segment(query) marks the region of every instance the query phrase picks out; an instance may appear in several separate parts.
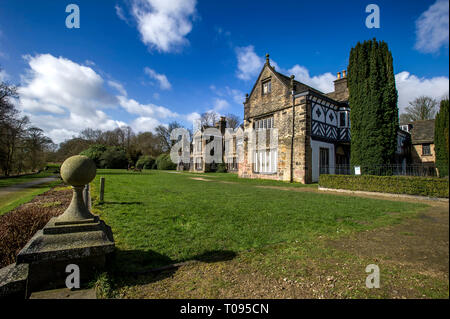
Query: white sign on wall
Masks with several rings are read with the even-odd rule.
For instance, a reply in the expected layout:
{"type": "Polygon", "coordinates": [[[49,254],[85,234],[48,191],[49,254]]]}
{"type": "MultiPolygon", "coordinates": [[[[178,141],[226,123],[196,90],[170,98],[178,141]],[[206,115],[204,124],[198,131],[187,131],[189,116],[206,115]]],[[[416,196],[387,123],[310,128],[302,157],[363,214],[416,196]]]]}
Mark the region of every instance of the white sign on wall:
{"type": "Polygon", "coordinates": [[[360,166],[356,166],[354,167],[355,171],[355,175],[361,175],[361,173],[360,166]]]}

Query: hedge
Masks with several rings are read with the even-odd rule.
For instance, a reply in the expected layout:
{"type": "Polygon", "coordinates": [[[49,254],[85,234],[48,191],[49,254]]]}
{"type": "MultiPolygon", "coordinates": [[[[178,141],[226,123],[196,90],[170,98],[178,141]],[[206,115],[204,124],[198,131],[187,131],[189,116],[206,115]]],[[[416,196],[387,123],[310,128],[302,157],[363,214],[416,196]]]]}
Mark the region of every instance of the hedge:
{"type": "Polygon", "coordinates": [[[415,195],[433,197],[449,197],[449,180],[447,179],[427,177],[405,176],[384,176],[362,175],[357,176],[349,175],[330,175],[324,174],[319,176],[319,187],[335,189],[343,189],[355,191],[383,192],[385,193],[400,194],[415,195]]]}

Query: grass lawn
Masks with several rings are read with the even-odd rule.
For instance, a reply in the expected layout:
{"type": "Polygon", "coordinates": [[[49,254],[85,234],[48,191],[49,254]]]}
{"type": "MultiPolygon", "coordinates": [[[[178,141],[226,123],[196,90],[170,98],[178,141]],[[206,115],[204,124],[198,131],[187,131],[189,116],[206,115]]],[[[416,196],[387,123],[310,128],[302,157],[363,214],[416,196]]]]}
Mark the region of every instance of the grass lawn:
{"type": "Polygon", "coordinates": [[[120,271],[133,272],[187,260],[205,260],[214,255],[237,254],[285,243],[313,243],[323,237],[330,239],[360,231],[397,223],[427,206],[420,204],[308,192],[296,192],[258,186],[304,187],[304,185],[270,181],[239,179],[236,175],[180,173],[150,170],[138,173],[121,170],[98,170],[96,178],[91,185],[94,199],[98,197],[99,177],[106,177],[105,204],[94,204],[94,212],[99,214],[112,228],[118,250],[116,266],[120,271]]]}

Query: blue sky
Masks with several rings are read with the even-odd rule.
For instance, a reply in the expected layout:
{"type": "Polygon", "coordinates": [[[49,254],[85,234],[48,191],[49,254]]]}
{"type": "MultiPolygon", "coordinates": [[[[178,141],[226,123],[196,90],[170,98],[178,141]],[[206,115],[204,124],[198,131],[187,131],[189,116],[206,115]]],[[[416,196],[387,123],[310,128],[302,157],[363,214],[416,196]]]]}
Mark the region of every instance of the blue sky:
{"type": "Polygon", "coordinates": [[[271,62],[280,71],[325,92],[332,91],[336,72],[346,69],[350,50],[357,42],[373,38],[386,41],[393,54],[401,110],[415,97],[426,94],[438,98],[448,94],[449,77],[448,20],[448,0],[415,1],[304,1],[230,0],[226,1],[200,0],[52,1],[0,0],[0,65],[3,69],[0,78],[20,86],[17,107],[58,143],[87,127],[109,129],[128,124],[136,131],[153,130],[155,126],[175,120],[187,126],[202,112],[213,110],[221,114],[232,113],[243,116],[243,98],[251,89],[262,66],[265,53],[270,53],[271,62]],[[367,29],[365,7],[372,2],[380,7],[380,28],[367,29]],[[76,3],[80,10],[80,28],[66,29],[66,5],[76,3]]]}

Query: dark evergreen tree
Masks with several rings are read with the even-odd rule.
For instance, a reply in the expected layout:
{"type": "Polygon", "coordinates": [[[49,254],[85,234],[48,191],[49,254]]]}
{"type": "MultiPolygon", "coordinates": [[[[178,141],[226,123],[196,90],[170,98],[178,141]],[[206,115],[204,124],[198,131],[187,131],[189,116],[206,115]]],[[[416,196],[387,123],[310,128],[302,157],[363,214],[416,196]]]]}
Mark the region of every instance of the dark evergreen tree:
{"type": "Polygon", "coordinates": [[[448,146],[449,132],[449,99],[447,98],[442,100],[440,104],[440,108],[439,112],[436,116],[435,121],[435,128],[434,139],[435,147],[436,165],[439,172],[439,177],[448,176],[449,162],[449,150],[448,146]]]}
{"type": "Polygon", "coordinates": [[[392,55],[385,42],[374,39],[363,43],[358,42],[356,46],[351,49],[348,69],[349,103],[351,110],[350,114],[351,126],[351,164],[355,166],[361,166],[363,173],[374,173],[379,166],[394,163],[397,139],[398,121],[397,92],[395,84],[392,55]]]}

